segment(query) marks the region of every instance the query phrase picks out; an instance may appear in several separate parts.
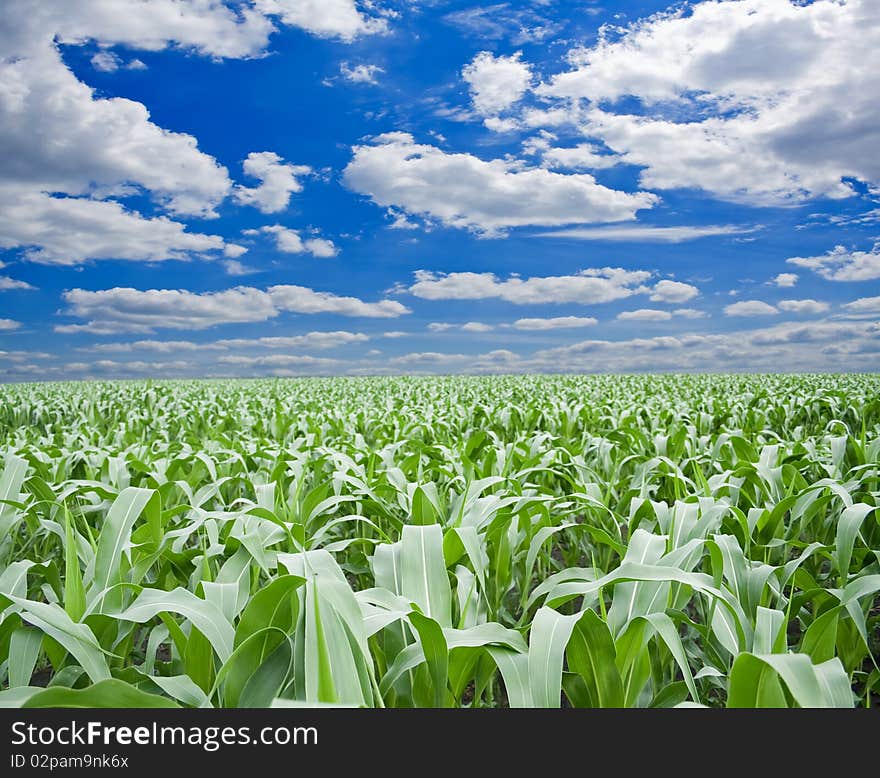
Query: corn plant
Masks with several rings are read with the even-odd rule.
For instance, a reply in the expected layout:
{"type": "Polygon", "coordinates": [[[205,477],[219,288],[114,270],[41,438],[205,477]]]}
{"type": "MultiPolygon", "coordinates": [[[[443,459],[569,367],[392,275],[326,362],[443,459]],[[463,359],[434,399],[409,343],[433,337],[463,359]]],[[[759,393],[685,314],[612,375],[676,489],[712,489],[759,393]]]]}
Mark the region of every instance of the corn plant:
{"type": "Polygon", "coordinates": [[[245,707],[341,705],[363,707],[872,707],[880,694],[880,379],[867,375],[552,376],[65,383],[2,386],[0,399],[0,704],[4,706],[245,707]]]}

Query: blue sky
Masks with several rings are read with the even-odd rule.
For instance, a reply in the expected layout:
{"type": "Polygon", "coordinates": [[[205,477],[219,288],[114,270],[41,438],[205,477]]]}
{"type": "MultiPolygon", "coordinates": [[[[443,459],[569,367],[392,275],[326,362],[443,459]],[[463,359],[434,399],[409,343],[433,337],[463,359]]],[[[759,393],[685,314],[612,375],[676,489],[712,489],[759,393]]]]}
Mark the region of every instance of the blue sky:
{"type": "Polygon", "coordinates": [[[880,46],[880,19],[870,0],[730,0],[684,4],[550,0],[490,3],[401,0],[253,0],[12,1],[0,32],[0,379],[16,380],[105,377],[683,370],[877,370],[880,365],[880,46]]]}

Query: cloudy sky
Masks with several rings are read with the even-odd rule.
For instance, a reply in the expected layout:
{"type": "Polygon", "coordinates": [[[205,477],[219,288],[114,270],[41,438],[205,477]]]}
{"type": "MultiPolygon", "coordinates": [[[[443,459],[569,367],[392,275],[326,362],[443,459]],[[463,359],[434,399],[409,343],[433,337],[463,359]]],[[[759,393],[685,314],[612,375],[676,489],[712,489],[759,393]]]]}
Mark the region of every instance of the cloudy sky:
{"type": "Polygon", "coordinates": [[[0,379],[476,372],[704,370],[878,370],[880,365],[880,15],[876,0],[708,0],[671,6],[658,0],[525,0],[489,3],[430,0],[4,0],[0,37],[0,379]]]}

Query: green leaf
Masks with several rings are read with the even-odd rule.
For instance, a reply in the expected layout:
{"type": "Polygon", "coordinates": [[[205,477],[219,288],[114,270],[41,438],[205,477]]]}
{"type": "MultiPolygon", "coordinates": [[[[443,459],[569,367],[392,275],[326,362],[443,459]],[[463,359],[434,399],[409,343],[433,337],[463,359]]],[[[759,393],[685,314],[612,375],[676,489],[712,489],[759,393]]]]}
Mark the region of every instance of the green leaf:
{"type": "Polygon", "coordinates": [[[838,659],[833,659],[823,665],[821,670],[816,669],[821,665],[814,665],[806,654],[773,654],[757,655],[743,652],[736,659],[730,673],[728,696],[728,707],[788,707],[779,682],[783,683],[798,706],[806,708],[839,707],[852,707],[852,697],[846,700],[841,688],[849,689],[848,677],[838,659]]]}
{"type": "Polygon", "coordinates": [[[232,653],[234,640],[234,630],[221,611],[213,604],[199,598],[188,590],[179,587],[169,592],[153,589],[143,589],[133,603],[121,613],[113,614],[114,618],[139,623],[144,623],[164,612],[177,614],[189,620],[208,640],[220,660],[225,662],[232,653]]]}
{"type": "Polygon", "coordinates": [[[160,509],[158,496],[155,490],[129,487],[121,492],[112,505],[102,526],[95,555],[93,576],[89,588],[90,602],[101,596],[108,588],[122,581],[121,572],[121,564],[122,556],[130,540],[132,527],[141,514],[146,510],[158,513],[160,509]]]}
{"type": "Polygon", "coordinates": [[[61,687],[53,687],[37,693],[27,699],[21,707],[27,708],[135,708],[139,709],[156,708],[180,708],[174,701],[162,696],[148,693],[118,679],[107,679],[82,689],[72,689],[61,687]]]}
{"type": "Polygon", "coordinates": [[[93,633],[87,625],[73,622],[64,610],[56,604],[33,601],[18,597],[8,592],[1,593],[18,607],[24,619],[63,646],[70,654],[74,656],[93,681],[97,682],[110,678],[110,673],[103,651],[93,633]]]}
{"type": "Polygon", "coordinates": [[[424,615],[434,619],[443,627],[452,627],[452,597],[451,588],[443,554],[443,537],[441,527],[436,524],[419,526],[407,525],[403,527],[401,538],[402,545],[400,553],[401,573],[401,594],[418,605],[424,615]]]}
{"type": "Polygon", "coordinates": [[[436,621],[417,612],[412,612],[409,617],[410,623],[415,627],[430,674],[432,682],[433,694],[433,708],[439,708],[445,707],[447,692],[448,669],[449,661],[448,650],[443,630],[436,621]]]}
{"type": "Polygon", "coordinates": [[[43,639],[43,634],[37,629],[30,627],[21,627],[11,634],[9,647],[8,672],[9,687],[29,686],[38,657],[43,639]]]}
{"type": "Polygon", "coordinates": [[[65,545],[64,608],[67,613],[73,621],[80,621],[86,609],[86,596],[77,551],[77,536],[69,510],[64,505],[65,531],[65,545]]]}

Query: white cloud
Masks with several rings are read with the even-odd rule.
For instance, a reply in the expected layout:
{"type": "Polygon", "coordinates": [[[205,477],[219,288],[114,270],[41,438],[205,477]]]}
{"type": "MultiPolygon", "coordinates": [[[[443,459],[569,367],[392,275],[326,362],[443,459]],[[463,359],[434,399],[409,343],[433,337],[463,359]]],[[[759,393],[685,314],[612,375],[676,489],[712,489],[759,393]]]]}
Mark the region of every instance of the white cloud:
{"type": "Polygon", "coordinates": [[[145,63],[139,59],[135,58],[125,63],[115,52],[105,49],[99,51],[91,57],[90,62],[95,70],[101,72],[115,72],[120,69],[131,70],[144,70],[148,68],[145,63]]]}
{"type": "Polygon", "coordinates": [[[842,307],[848,311],[858,314],[868,313],[873,314],[880,314],[880,295],[873,297],[866,297],[857,299],[849,303],[844,304],[842,307]]]}
{"type": "Polygon", "coordinates": [[[113,334],[117,332],[151,332],[158,328],[199,330],[220,324],[233,323],[262,322],[277,315],[278,311],[271,298],[266,292],[251,287],[238,287],[220,292],[196,293],[185,290],[153,289],[142,291],[131,288],[117,287],[98,291],[75,289],[64,292],[62,297],[68,305],[65,315],[90,320],[84,325],[59,325],[54,330],[63,333],[85,331],[97,334],[113,334]]]}
{"type": "Polygon", "coordinates": [[[438,365],[461,362],[470,358],[465,354],[433,352],[415,352],[391,358],[388,364],[395,365],[414,365],[425,364],[438,365]]]}
{"type": "Polygon", "coordinates": [[[320,258],[329,258],[334,257],[340,252],[331,240],[320,238],[311,238],[305,240],[303,244],[306,250],[314,256],[320,258]]]}
{"type": "Polygon", "coordinates": [[[183,224],[163,216],[146,218],[116,202],[67,197],[54,197],[30,190],[5,187],[0,183],[0,248],[26,247],[24,258],[41,264],[76,265],[91,260],[111,259],[145,261],[185,259],[194,254],[223,248],[224,242],[220,236],[188,232],[183,224]]]}
{"type": "Polygon", "coordinates": [[[589,340],[537,352],[517,365],[517,371],[544,372],[563,362],[569,372],[690,371],[749,370],[767,372],[853,369],[853,355],[861,355],[858,369],[876,369],[880,362],[877,344],[880,333],[880,321],[838,322],[824,320],[805,323],[786,322],[772,327],[718,334],[697,333],[617,341],[589,340]],[[865,354],[873,354],[872,361],[864,361],[865,354]]]}
{"type": "Polygon", "coordinates": [[[310,174],[313,170],[308,166],[285,163],[277,153],[268,152],[251,152],[243,164],[243,169],[246,175],[261,180],[257,187],[250,188],[239,185],[234,190],[235,199],[241,204],[254,206],[263,213],[276,213],[284,210],[288,206],[291,194],[301,192],[304,187],[298,178],[310,174]]]}
{"type": "MultiPolygon", "coordinates": [[[[148,5],[130,0],[108,3],[95,0],[70,0],[64,3],[6,3],[0,41],[4,57],[0,64],[0,188],[0,232],[3,248],[28,247],[27,256],[45,262],[72,264],[91,258],[154,259],[222,246],[220,238],[187,234],[182,223],[146,219],[105,198],[146,191],[158,206],[174,214],[210,216],[231,186],[226,170],[210,156],[200,151],[195,137],[156,126],[143,104],[123,98],[101,98],[75,77],[62,60],[56,42],[78,45],[88,40],[156,50],[175,42],[217,56],[252,54],[265,43],[271,24],[251,12],[236,14],[223,5],[163,0],[148,5]]],[[[106,67],[115,55],[103,50],[94,62],[106,67]]]]}
{"type": "Polygon", "coordinates": [[[745,300],[725,306],[724,311],[725,315],[730,316],[740,316],[749,317],[756,316],[777,315],[779,312],[775,307],[765,302],[756,300],[745,300]]]}
{"type": "Polygon", "coordinates": [[[651,321],[665,321],[673,319],[673,314],[667,311],[652,309],[636,309],[638,310],[625,311],[618,314],[616,318],[620,320],[651,321]]]}
{"type": "Polygon", "coordinates": [[[589,240],[677,243],[706,237],[742,234],[754,231],[753,228],[730,225],[686,226],[659,226],[634,225],[630,226],[606,226],[591,228],[579,228],[537,233],[536,237],[553,237],[589,240]]]}
{"type": "Polygon", "coordinates": [[[392,208],[389,208],[385,215],[393,221],[388,226],[389,229],[405,230],[415,230],[420,228],[418,224],[407,219],[405,214],[392,208]]]}
{"type": "MultiPolygon", "coordinates": [[[[602,153],[600,147],[593,143],[581,143],[573,147],[553,147],[553,141],[557,140],[557,136],[543,129],[538,135],[527,140],[523,144],[523,153],[531,155],[539,155],[543,166],[552,169],[577,170],[589,170],[610,168],[620,164],[622,160],[618,155],[602,153]]],[[[515,122],[516,127],[509,128],[514,129],[519,126],[519,122],[515,122]]]]}
{"type": "Polygon", "coordinates": [[[511,56],[494,56],[490,51],[480,51],[462,71],[462,78],[468,83],[475,111],[484,116],[492,116],[503,112],[521,99],[528,89],[532,79],[530,66],[521,60],[521,51],[511,56]]]}
{"type": "Polygon", "coordinates": [[[274,304],[281,310],[297,313],[333,313],[345,316],[359,316],[373,318],[394,318],[410,313],[409,309],[397,301],[383,300],[371,304],[355,297],[340,296],[326,292],[317,292],[307,287],[292,285],[278,285],[269,288],[268,292],[274,304]]]}
{"type": "Polygon", "coordinates": [[[20,322],[7,318],[0,318],[0,331],[9,331],[18,329],[22,326],[20,322]]]}
{"type": "Polygon", "coordinates": [[[563,175],[540,168],[526,169],[508,160],[485,161],[470,154],[446,152],[434,146],[416,143],[409,133],[394,132],[378,136],[371,145],[354,146],[352,159],[343,173],[348,187],[368,196],[379,206],[400,208],[410,214],[436,219],[448,226],[468,229],[487,235],[495,235],[507,228],[532,225],[549,226],[633,219],[638,210],[652,207],[657,201],[656,196],[647,192],[628,193],[610,189],[597,183],[592,176],[585,174],[563,175]]]}
{"type": "Polygon", "coordinates": [[[854,194],[844,179],[855,178],[876,185],[880,180],[880,157],[874,152],[880,139],[875,110],[880,99],[878,25],[875,0],[792,2],[785,0],[748,0],[717,2],[707,0],[677,7],[630,25],[619,35],[605,29],[594,47],[572,51],[571,69],[554,77],[538,93],[567,102],[569,117],[589,138],[597,138],[629,163],[643,166],[641,185],[648,188],[699,187],[723,198],[754,203],[788,203],[818,196],[838,198],[854,194]],[[617,99],[631,95],[640,101],[640,110],[627,114],[617,99]]]}
{"type": "Polygon", "coordinates": [[[483,123],[486,128],[497,133],[506,133],[515,131],[519,129],[521,125],[517,119],[511,117],[501,118],[496,116],[486,117],[483,123]]]}
{"type": "Polygon", "coordinates": [[[221,261],[221,263],[227,275],[235,277],[240,277],[254,274],[260,272],[258,269],[248,266],[237,260],[231,259],[221,261]]]}
{"type": "Polygon", "coordinates": [[[274,355],[252,357],[248,356],[223,356],[218,358],[218,363],[232,366],[249,367],[259,366],[280,367],[302,366],[313,367],[331,367],[337,364],[337,360],[307,355],[292,355],[276,354],[274,355]]]}
{"type": "Polygon", "coordinates": [[[386,29],[385,19],[360,11],[353,0],[260,0],[256,5],[205,0],[77,0],[29,2],[11,0],[4,5],[0,44],[0,149],[0,203],[2,248],[28,248],[27,256],[62,264],[108,257],[141,260],[181,257],[216,246],[219,238],[187,234],[182,224],[145,218],[112,200],[122,196],[146,192],[157,206],[172,215],[211,217],[232,188],[228,173],[212,156],[200,151],[196,137],[157,126],[144,104],[121,97],[103,98],[75,76],[62,59],[58,45],[99,44],[91,64],[107,72],[122,66],[133,69],[146,67],[136,58],[124,65],[112,46],[152,51],[174,47],[214,58],[244,58],[262,55],[274,29],[273,20],[348,41],[359,35],[386,29]],[[58,230],[45,230],[47,214],[49,223],[59,222],[58,230]]]}
{"type": "Polygon", "coordinates": [[[248,338],[226,339],[216,341],[214,345],[219,348],[229,349],[244,348],[267,348],[271,349],[290,348],[294,349],[301,348],[317,349],[321,350],[335,348],[355,343],[365,342],[369,340],[369,336],[364,333],[341,330],[335,331],[313,331],[302,335],[292,336],[271,336],[256,338],[248,338]]]}
{"type": "Polygon", "coordinates": [[[0,142],[5,152],[0,163],[0,181],[5,186],[35,194],[42,192],[101,196],[142,188],[150,192],[159,205],[176,214],[210,216],[231,187],[227,171],[210,156],[199,151],[195,137],[163,129],[150,121],[149,112],[142,104],[123,98],[96,98],[91,88],[77,79],[64,63],[51,38],[51,29],[40,31],[45,37],[13,43],[0,67],[0,142]]]}
{"type": "Polygon", "coordinates": [[[122,63],[118,55],[110,51],[100,51],[91,57],[90,61],[95,70],[102,72],[113,72],[119,69],[122,63]]]}
{"type": "Polygon", "coordinates": [[[248,249],[245,247],[237,244],[227,243],[223,249],[224,256],[235,259],[247,253],[248,249]]]}
{"type": "Polygon", "coordinates": [[[369,9],[375,6],[369,2],[360,3],[355,0],[254,0],[254,4],[257,9],[267,15],[276,15],[286,25],[299,27],[319,37],[335,37],[349,42],[363,35],[382,33],[388,29],[387,21],[383,17],[366,14],[360,10],[359,6],[369,9]]]}
{"type": "Polygon", "coordinates": [[[332,241],[318,237],[303,239],[298,231],[278,225],[261,227],[262,232],[274,235],[277,249],[286,253],[308,253],[319,258],[329,258],[334,257],[340,252],[332,241]]]}
{"type": "Polygon", "coordinates": [[[671,312],[663,310],[642,308],[634,310],[621,312],[615,317],[619,320],[652,321],[668,321],[675,317],[693,319],[706,318],[707,314],[703,311],[691,308],[683,308],[675,309],[671,312]]]}
{"type": "Polygon", "coordinates": [[[673,315],[685,318],[692,319],[707,318],[708,314],[701,310],[690,308],[681,308],[673,310],[673,315]]]}
{"type": "Polygon", "coordinates": [[[880,278],[880,243],[870,251],[851,251],[842,246],[837,246],[831,251],[824,255],[815,257],[795,257],[787,259],[788,263],[813,270],[823,278],[832,281],[861,281],[874,280],[880,278]]]}
{"type": "Polygon", "coordinates": [[[656,284],[649,299],[654,302],[677,303],[681,303],[690,300],[699,295],[699,290],[695,286],[685,283],[667,280],[662,280],[656,284]]]}
{"type": "Polygon", "coordinates": [[[29,283],[6,276],[0,276],[0,291],[19,290],[33,290],[36,288],[29,283]]]}
{"type": "Polygon", "coordinates": [[[5,361],[22,362],[29,360],[40,360],[53,358],[52,354],[45,352],[39,352],[20,350],[8,351],[0,350],[0,358],[5,361]]]}
{"type": "Polygon", "coordinates": [[[159,353],[194,352],[206,350],[215,350],[217,345],[209,343],[199,343],[191,341],[181,340],[162,341],[145,339],[132,342],[115,342],[91,345],[77,350],[82,351],[100,353],[128,353],[142,351],[159,353]]]}
{"type": "Polygon", "coordinates": [[[521,278],[514,276],[502,280],[492,273],[457,272],[446,274],[421,271],[415,272],[415,282],[407,290],[418,298],[433,300],[467,300],[499,298],[515,304],[569,303],[592,304],[613,301],[649,291],[643,284],[652,277],[649,271],[629,271],[619,268],[595,268],[582,271],[576,275],[521,278]]]}
{"type": "Polygon", "coordinates": [[[461,326],[462,331],[473,333],[480,333],[492,331],[495,327],[489,324],[481,322],[472,321],[466,323],[461,326]]]}
{"type": "Polygon", "coordinates": [[[142,291],[130,288],[115,288],[97,291],[75,289],[64,292],[62,296],[68,306],[63,314],[87,320],[85,324],[57,325],[55,331],[61,333],[90,332],[94,334],[113,334],[123,332],[150,333],[159,328],[199,330],[221,324],[262,322],[275,317],[282,311],[305,314],[321,313],[378,318],[395,318],[410,311],[399,302],[388,300],[369,303],[354,297],[341,296],[300,286],[278,285],[265,290],[242,286],[217,292],[196,293],[186,290],[154,289],[142,291]]]}
{"type": "Polygon", "coordinates": [[[598,323],[598,319],[591,317],[563,316],[565,317],[535,318],[522,318],[517,320],[512,324],[515,329],[530,331],[536,331],[575,328],[594,326],[598,323]]]}
{"type": "Polygon", "coordinates": [[[780,273],[768,282],[782,288],[789,288],[795,286],[799,278],[798,274],[792,273],[780,273]]]}
{"type": "Polygon", "coordinates": [[[811,299],[803,299],[801,300],[783,300],[777,303],[777,307],[782,311],[804,314],[816,314],[828,311],[830,307],[828,303],[811,299]]]}
{"type": "Polygon", "coordinates": [[[208,351],[264,348],[269,349],[293,349],[304,348],[321,350],[335,348],[353,343],[369,341],[369,336],[363,333],[344,331],[314,331],[302,335],[292,336],[271,336],[265,337],[224,339],[200,343],[192,341],[178,340],[163,341],[147,339],[130,342],[119,342],[96,344],[79,350],[103,353],[124,353],[140,351],[163,353],[208,351]]]}
{"type": "Polygon", "coordinates": [[[340,73],[343,78],[349,82],[374,85],[378,83],[376,76],[385,72],[383,68],[372,64],[359,64],[352,66],[347,62],[340,63],[340,73]]]}

